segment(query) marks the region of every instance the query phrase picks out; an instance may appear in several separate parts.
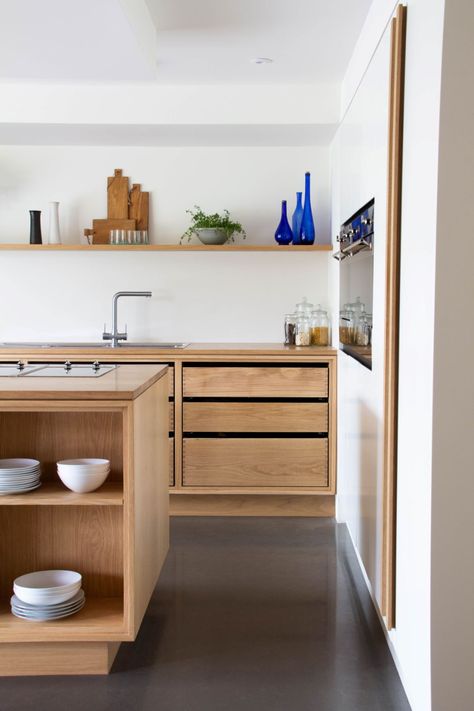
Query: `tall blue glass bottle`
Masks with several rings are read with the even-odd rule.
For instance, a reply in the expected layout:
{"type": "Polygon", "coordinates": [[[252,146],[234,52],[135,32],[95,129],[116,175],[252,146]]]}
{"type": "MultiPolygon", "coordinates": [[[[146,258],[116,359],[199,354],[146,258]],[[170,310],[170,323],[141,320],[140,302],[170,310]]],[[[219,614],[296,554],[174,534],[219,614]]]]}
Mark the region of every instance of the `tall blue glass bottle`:
{"type": "Polygon", "coordinates": [[[291,243],[293,239],[293,233],[289,224],[287,217],[287,201],[283,199],[282,203],[281,216],[280,222],[275,233],[275,238],[276,242],[280,245],[287,245],[291,243]]]}
{"type": "Polygon", "coordinates": [[[314,223],[311,206],[310,189],[310,172],[305,172],[305,193],[303,213],[300,238],[301,244],[313,244],[315,239],[315,232],[314,223]]]}
{"type": "Polygon", "coordinates": [[[301,244],[301,228],[303,215],[302,196],[302,192],[297,192],[296,197],[297,201],[295,210],[292,217],[293,244],[301,244]]]}

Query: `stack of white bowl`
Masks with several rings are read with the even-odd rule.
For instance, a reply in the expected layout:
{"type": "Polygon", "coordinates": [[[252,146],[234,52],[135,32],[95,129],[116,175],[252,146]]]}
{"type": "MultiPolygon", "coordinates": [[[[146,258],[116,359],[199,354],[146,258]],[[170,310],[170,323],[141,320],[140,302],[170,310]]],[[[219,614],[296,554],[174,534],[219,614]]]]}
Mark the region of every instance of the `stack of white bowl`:
{"type": "Polygon", "coordinates": [[[41,484],[40,480],[41,474],[39,461],[32,459],[23,459],[14,458],[10,459],[0,459],[0,496],[3,495],[26,493],[38,488],[41,484]]]}
{"type": "Polygon", "coordinates": [[[84,493],[93,491],[100,487],[106,479],[110,471],[110,461],[106,459],[73,459],[69,460],[64,460],[57,463],[57,470],[59,477],[66,487],[77,493],[84,493]]]}
{"type": "Polygon", "coordinates": [[[11,598],[11,610],[15,616],[23,619],[35,621],[45,621],[54,620],[69,616],[79,611],[85,605],[85,597],[84,592],[81,588],[82,576],[75,571],[61,570],[46,570],[26,574],[14,579],[14,594],[11,598]]]}

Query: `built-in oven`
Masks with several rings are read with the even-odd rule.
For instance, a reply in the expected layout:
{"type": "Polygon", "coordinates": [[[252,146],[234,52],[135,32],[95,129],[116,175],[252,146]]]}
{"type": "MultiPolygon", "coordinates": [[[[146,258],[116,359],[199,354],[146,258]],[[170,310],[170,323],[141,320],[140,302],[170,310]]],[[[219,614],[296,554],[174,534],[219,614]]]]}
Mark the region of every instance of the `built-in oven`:
{"type": "Polygon", "coordinates": [[[362,207],[342,224],[337,239],[340,249],[334,256],[340,262],[339,301],[340,308],[339,321],[339,348],[368,368],[372,369],[372,335],[374,248],[374,200],[372,199],[362,207]]]}

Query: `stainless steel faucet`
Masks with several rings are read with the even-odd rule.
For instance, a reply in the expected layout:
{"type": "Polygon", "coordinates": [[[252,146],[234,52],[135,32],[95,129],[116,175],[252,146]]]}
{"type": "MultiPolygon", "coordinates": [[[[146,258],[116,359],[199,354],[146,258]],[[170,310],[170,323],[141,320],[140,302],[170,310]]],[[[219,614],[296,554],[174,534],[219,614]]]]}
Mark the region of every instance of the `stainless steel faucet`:
{"type": "Polygon", "coordinates": [[[125,326],[125,332],[118,332],[117,315],[118,298],[123,297],[142,297],[151,298],[153,292],[149,291],[120,291],[114,294],[113,299],[112,324],[112,332],[107,332],[105,323],[104,325],[104,331],[102,336],[103,340],[111,340],[111,347],[116,347],[119,345],[119,341],[123,341],[127,340],[127,326],[125,326]]]}

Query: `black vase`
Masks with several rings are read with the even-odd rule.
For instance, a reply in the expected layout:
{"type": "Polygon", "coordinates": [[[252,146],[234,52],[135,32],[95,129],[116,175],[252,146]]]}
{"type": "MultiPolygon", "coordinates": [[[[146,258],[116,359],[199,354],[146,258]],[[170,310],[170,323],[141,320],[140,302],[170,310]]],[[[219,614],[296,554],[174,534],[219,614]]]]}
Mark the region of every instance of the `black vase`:
{"type": "Polygon", "coordinates": [[[41,223],[41,211],[35,210],[30,210],[30,244],[42,244],[41,223]]]}

